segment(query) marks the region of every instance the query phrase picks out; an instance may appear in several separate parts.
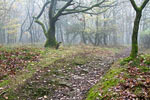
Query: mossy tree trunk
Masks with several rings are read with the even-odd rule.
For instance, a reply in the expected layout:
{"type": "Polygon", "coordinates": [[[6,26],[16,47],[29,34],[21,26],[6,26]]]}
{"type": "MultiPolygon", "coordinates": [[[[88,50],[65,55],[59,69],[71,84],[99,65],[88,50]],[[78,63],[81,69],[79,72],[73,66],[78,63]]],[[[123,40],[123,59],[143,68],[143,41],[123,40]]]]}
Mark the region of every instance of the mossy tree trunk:
{"type": "Polygon", "coordinates": [[[47,39],[45,45],[45,47],[56,47],[57,45],[57,43],[55,35],[55,24],[56,22],[55,21],[51,21],[50,26],[50,27],[47,33],[47,38],[46,36],[47,39]]]}
{"type": "Polygon", "coordinates": [[[131,3],[133,7],[136,12],[136,17],[134,23],[133,31],[132,36],[132,48],[130,56],[134,59],[137,57],[138,51],[138,32],[139,28],[140,20],[142,16],[142,12],[146,5],[149,1],[150,0],[144,0],[141,6],[139,8],[137,5],[134,0],[130,0],[131,3]]]}
{"type": "Polygon", "coordinates": [[[57,45],[56,39],[55,36],[55,25],[56,21],[55,20],[51,20],[49,26],[50,26],[48,30],[46,30],[45,25],[37,19],[34,21],[39,24],[39,26],[40,24],[42,28],[45,36],[46,37],[46,41],[44,46],[47,47],[56,47],[57,45]]]}
{"type": "Polygon", "coordinates": [[[57,19],[56,15],[55,17],[56,10],[57,0],[51,0],[51,4],[49,8],[49,14],[48,12],[49,18],[49,28],[47,32],[47,38],[46,42],[44,46],[47,47],[56,47],[57,45],[56,39],[55,36],[55,26],[57,19]]]}
{"type": "Polygon", "coordinates": [[[136,57],[138,53],[138,33],[140,21],[142,14],[142,12],[140,11],[138,12],[136,12],[136,18],[135,18],[133,31],[132,38],[132,50],[130,55],[132,58],[136,58],[136,57]]]}

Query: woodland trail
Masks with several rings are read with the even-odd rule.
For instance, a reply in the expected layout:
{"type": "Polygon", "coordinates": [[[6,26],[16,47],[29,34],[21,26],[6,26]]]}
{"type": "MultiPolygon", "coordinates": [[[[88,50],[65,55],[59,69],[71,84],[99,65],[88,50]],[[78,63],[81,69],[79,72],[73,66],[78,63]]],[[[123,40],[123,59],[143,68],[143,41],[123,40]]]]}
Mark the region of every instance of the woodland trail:
{"type": "Polygon", "coordinates": [[[116,61],[119,58],[125,57],[129,55],[129,49],[127,49],[123,51],[114,55],[112,55],[109,51],[107,55],[108,56],[103,56],[102,51],[101,53],[97,52],[87,53],[83,53],[70,57],[65,58],[57,61],[53,64],[39,71],[30,79],[26,81],[26,83],[16,90],[15,95],[17,96],[18,100],[84,100],[89,89],[98,82],[111,66],[115,60],[116,61]]]}

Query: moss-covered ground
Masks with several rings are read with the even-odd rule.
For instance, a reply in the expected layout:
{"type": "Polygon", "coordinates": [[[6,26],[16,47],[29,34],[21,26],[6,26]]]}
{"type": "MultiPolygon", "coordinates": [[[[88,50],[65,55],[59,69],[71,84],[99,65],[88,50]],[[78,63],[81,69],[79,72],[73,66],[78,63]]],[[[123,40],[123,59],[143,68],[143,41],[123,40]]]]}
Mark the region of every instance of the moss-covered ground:
{"type": "Polygon", "coordinates": [[[139,54],[137,58],[133,60],[132,58],[128,57],[118,61],[114,64],[99,82],[92,88],[90,90],[87,95],[87,96],[86,100],[150,100],[150,61],[150,55],[146,54],[139,54]]]}

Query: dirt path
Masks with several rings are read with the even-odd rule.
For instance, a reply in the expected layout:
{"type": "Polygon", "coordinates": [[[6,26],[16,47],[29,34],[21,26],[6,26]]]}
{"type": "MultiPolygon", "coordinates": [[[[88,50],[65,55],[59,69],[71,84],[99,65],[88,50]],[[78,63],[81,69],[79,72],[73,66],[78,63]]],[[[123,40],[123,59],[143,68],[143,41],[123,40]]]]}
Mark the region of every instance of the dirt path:
{"type": "Polygon", "coordinates": [[[42,70],[37,72],[34,77],[30,79],[22,86],[20,86],[13,95],[17,96],[18,100],[84,100],[86,95],[86,94],[91,87],[97,83],[105,72],[109,69],[111,65],[117,57],[118,58],[123,57],[129,55],[129,50],[124,50],[126,51],[121,52],[121,54],[112,55],[111,53],[106,56],[101,55],[97,52],[80,54],[77,55],[72,57],[63,59],[55,62],[54,64],[49,66],[42,70]],[[97,53],[95,54],[93,56],[93,53],[97,53]]]}
{"type": "Polygon", "coordinates": [[[125,49],[121,52],[116,54],[115,57],[117,59],[123,58],[129,56],[130,54],[131,48],[127,48],[125,49]]]}

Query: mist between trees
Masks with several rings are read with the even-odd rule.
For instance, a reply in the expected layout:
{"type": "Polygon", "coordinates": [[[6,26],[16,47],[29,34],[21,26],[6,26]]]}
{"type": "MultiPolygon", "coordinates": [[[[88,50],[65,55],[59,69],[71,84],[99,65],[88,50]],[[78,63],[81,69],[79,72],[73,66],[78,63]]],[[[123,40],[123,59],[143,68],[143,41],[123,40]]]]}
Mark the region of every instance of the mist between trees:
{"type": "MultiPolygon", "coordinates": [[[[134,0],[1,0],[0,3],[0,43],[4,45],[7,44],[26,44],[30,43],[35,44],[44,44],[45,42],[45,47],[52,47],[56,45],[61,41],[64,45],[77,44],[90,44],[98,46],[101,45],[130,45],[132,41],[132,35],[135,16],[136,12],[130,1],[134,1],[134,0]]],[[[139,35],[138,39],[140,46],[148,48],[150,47],[149,43],[150,39],[150,9],[150,5],[146,3],[147,4],[142,11],[142,15],[140,23],[139,31],[139,35]]],[[[143,0],[135,0],[137,6],[140,6],[143,2],[143,0]]],[[[144,0],[148,2],[150,0],[144,0]]]]}

